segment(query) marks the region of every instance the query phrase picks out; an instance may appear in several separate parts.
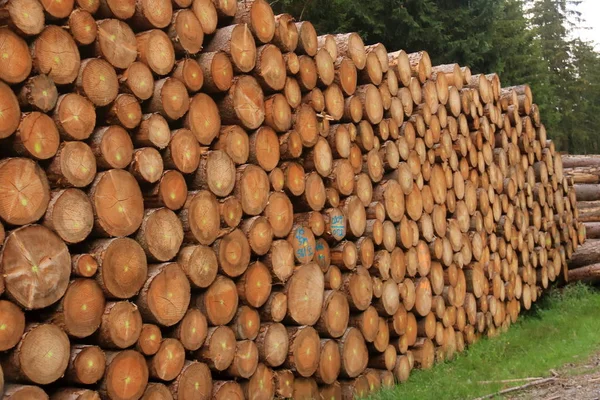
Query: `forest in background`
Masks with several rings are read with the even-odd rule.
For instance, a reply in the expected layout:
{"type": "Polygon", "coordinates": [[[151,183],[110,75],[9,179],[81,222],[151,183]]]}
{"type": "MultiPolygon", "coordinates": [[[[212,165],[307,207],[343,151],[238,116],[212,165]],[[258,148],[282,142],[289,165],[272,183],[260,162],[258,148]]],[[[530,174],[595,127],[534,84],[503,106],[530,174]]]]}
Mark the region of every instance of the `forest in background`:
{"type": "Polygon", "coordinates": [[[594,48],[594,44],[583,41],[573,35],[573,29],[585,23],[584,18],[578,11],[579,0],[276,0],[271,4],[276,12],[288,12],[299,20],[308,20],[315,24],[318,33],[359,32],[367,44],[381,42],[391,51],[401,49],[411,52],[421,50],[428,51],[435,65],[453,62],[470,66],[474,73],[499,73],[503,87],[527,82],[532,89],[550,138],[554,140],[559,150],[575,154],[600,153],[600,135],[595,133],[600,121],[600,55],[594,48]]]}

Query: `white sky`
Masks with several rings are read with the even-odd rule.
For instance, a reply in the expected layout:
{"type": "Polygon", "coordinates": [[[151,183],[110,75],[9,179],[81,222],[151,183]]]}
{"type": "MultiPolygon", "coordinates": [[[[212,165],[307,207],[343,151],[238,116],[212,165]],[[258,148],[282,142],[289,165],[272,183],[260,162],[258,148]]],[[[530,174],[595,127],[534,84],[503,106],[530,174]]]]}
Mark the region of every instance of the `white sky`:
{"type": "Polygon", "coordinates": [[[578,10],[582,13],[582,17],[585,19],[584,26],[590,29],[578,29],[575,33],[579,35],[582,39],[596,42],[596,49],[600,49],[600,0],[583,0],[583,2],[579,5],[578,10]]]}

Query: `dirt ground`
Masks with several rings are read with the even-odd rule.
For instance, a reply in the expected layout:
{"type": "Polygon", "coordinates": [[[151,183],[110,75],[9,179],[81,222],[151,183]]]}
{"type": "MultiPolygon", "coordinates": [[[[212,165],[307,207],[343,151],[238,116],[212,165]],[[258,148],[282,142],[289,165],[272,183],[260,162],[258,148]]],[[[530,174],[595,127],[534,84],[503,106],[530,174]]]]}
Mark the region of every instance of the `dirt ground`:
{"type": "Polygon", "coordinates": [[[600,400],[600,353],[598,353],[587,360],[568,364],[556,371],[552,371],[555,376],[553,381],[540,385],[527,388],[520,391],[505,395],[505,399],[526,400],[557,400],[561,399],[576,400],[600,400]]]}

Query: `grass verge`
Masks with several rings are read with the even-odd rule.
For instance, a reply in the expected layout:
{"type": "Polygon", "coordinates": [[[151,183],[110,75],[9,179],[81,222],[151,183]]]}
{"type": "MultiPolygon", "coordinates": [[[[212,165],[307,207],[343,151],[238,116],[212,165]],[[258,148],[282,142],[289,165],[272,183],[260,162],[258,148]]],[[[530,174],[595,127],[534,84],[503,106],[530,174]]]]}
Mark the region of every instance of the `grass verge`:
{"type": "Polygon", "coordinates": [[[470,399],[493,393],[511,386],[518,386],[523,383],[505,384],[480,384],[481,381],[495,381],[530,377],[549,376],[549,370],[558,368],[567,363],[581,361],[600,349],[600,291],[582,284],[577,284],[547,293],[534,309],[522,316],[516,324],[512,325],[508,332],[492,339],[483,339],[451,361],[438,365],[427,371],[413,371],[408,382],[370,397],[375,400],[410,399],[470,399]]]}

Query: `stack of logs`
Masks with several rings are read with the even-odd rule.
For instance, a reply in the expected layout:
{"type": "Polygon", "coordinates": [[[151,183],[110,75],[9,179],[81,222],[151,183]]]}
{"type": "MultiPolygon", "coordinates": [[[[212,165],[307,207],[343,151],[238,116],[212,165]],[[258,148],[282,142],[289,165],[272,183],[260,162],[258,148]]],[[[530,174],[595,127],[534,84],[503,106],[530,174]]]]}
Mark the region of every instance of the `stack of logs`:
{"type": "Polygon", "coordinates": [[[598,281],[600,277],[600,155],[563,155],[564,172],[573,186],[577,195],[578,220],[584,224],[588,239],[575,253],[569,263],[569,280],[574,281],[584,280],[589,281],[598,281]]]}
{"type": "Polygon", "coordinates": [[[275,397],[350,399],[408,379],[412,368],[428,368],[484,336],[503,332],[565,269],[571,253],[584,239],[574,195],[563,173],[561,158],[549,141],[528,85],[502,88],[497,74],[476,75],[454,63],[433,68],[427,53],[388,52],[382,44],[365,45],[357,33],[318,36],[310,22],[296,22],[289,14],[275,15],[266,0],[8,0],[0,2],[0,186],[1,254],[0,347],[5,399],[269,399],[275,397]]]}

